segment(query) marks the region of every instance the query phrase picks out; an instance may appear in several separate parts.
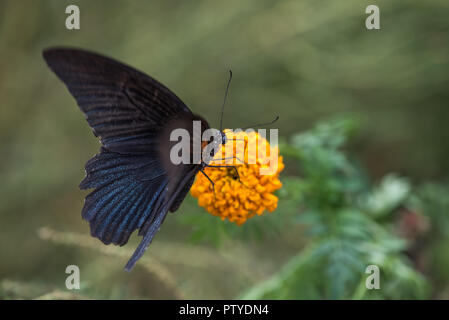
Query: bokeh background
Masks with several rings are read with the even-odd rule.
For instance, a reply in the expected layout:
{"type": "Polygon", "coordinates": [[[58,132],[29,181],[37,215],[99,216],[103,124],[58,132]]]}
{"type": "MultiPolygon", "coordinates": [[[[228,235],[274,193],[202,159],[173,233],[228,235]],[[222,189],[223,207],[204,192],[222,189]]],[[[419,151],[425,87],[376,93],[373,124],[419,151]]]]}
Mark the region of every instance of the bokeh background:
{"type": "MultiPolygon", "coordinates": [[[[447,177],[449,166],[449,3],[444,0],[417,1],[301,0],[279,1],[258,0],[240,1],[22,1],[2,0],[0,7],[0,298],[91,298],[118,299],[203,298],[210,299],[243,297],[264,298],[370,298],[363,291],[364,268],[353,269],[346,282],[329,290],[329,279],[339,277],[341,270],[326,270],[334,262],[320,259],[324,271],[300,269],[307,277],[301,277],[293,259],[304,259],[304,248],[329,234],[309,237],[302,222],[289,223],[302,215],[310,200],[294,197],[303,187],[294,184],[311,178],[300,169],[310,158],[295,157],[294,149],[312,147],[304,141],[304,134],[325,140],[315,123],[332,123],[324,131],[349,140],[335,146],[363,176],[363,191],[384,190],[383,198],[395,198],[394,185],[403,191],[383,217],[373,217],[354,202],[360,213],[403,242],[394,253],[407,267],[402,275],[416,286],[392,286],[388,294],[380,294],[372,298],[449,298],[449,240],[443,227],[449,219],[447,177]],[[135,234],[126,247],[107,247],[89,236],[89,225],[80,216],[85,194],[76,187],[84,176],[84,164],[100,148],[75,102],[64,86],[46,66],[40,54],[44,48],[63,45],[79,47],[99,52],[125,62],[151,75],[169,87],[194,111],[216,126],[229,68],[234,74],[224,120],[226,127],[236,127],[281,116],[277,123],[286,155],[286,166],[281,179],[285,184],[277,210],[239,227],[210,216],[189,196],[178,212],[169,216],[141,263],[130,273],[123,272],[123,267],[139,240],[135,234]],[[71,264],[79,265],[81,272],[81,290],[74,292],[65,289],[65,267],[71,264]],[[370,4],[378,5],[381,12],[381,30],[368,31],[365,27],[365,8],[370,4]],[[67,30],[65,7],[70,4],[78,5],[81,12],[81,30],[67,30]],[[348,119],[357,126],[356,134],[346,135],[346,124],[331,122],[335,119],[348,119]],[[413,234],[396,231],[411,224],[413,234]]],[[[351,259],[343,249],[343,262],[351,259]]],[[[347,189],[338,191],[347,199],[347,189]]],[[[395,275],[387,280],[396,283],[395,275]]]]}

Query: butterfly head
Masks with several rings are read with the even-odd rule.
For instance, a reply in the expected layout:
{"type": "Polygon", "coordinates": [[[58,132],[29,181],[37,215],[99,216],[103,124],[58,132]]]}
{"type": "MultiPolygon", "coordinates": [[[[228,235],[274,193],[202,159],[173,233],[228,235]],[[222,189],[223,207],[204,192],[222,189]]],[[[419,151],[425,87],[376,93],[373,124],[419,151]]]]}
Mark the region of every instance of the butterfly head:
{"type": "Polygon", "coordinates": [[[221,144],[224,145],[226,144],[228,139],[226,135],[223,131],[220,131],[221,137],[221,144]]]}

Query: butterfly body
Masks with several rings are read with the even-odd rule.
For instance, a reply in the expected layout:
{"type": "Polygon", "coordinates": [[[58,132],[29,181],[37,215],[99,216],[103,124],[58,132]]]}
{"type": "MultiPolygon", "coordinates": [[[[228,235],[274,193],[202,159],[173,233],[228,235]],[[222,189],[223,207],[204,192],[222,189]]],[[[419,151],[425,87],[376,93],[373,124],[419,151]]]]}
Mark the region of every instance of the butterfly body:
{"type": "MultiPolygon", "coordinates": [[[[168,211],[174,212],[178,209],[193,183],[195,176],[208,163],[203,161],[176,165],[170,161],[170,149],[174,143],[169,137],[173,129],[181,128],[193,135],[195,129],[192,123],[196,121],[200,123],[200,135],[210,127],[207,121],[192,112],[176,95],[158,81],[131,67],[101,55],[83,50],[63,48],[53,48],[44,51],[43,55],[48,65],[65,84],[84,114],[95,136],[99,137],[102,145],[99,152],[85,164],[86,176],[80,184],[80,189],[94,189],[86,198],[82,212],[82,217],[89,222],[92,236],[99,238],[105,244],[125,245],[136,228],[143,239],[124,269],[129,271],[143,254],[164,220],[168,211]]],[[[196,153],[191,142],[191,157],[196,153]]]]}

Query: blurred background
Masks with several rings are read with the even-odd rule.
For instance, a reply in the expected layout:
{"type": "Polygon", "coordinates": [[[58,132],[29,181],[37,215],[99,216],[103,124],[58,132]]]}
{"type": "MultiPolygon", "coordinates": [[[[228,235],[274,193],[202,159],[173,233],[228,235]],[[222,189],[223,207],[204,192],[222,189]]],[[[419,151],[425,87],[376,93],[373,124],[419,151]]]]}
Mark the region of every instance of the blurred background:
{"type": "Polygon", "coordinates": [[[449,3],[444,0],[417,1],[304,0],[194,1],[4,1],[0,1],[0,284],[0,299],[37,298],[151,299],[174,298],[208,299],[255,298],[293,299],[312,298],[428,298],[447,299],[449,295],[449,191],[447,181],[449,165],[449,19],[449,3]],[[215,127],[230,67],[234,74],[224,120],[225,127],[238,127],[281,116],[277,124],[286,165],[280,179],[285,185],[279,192],[279,207],[275,212],[254,218],[239,228],[210,215],[189,196],[178,211],[168,217],[144,258],[130,274],[122,269],[140,239],[134,234],[125,248],[106,246],[90,236],[89,227],[80,214],[85,193],[76,188],[84,176],[84,164],[100,148],[71,95],[45,64],[40,53],[49,46],[72,46],[92,50],[115,58],[153,76],[175,92],[194,112],[202,115],[215,127]],[[365,290],[365,267],[371,263],[381,266],[381,290],[365,290]],[[65,288],[66,265],[77,264],[81,271],[81,290],[69,291],[65,288]],[[371,4],[379,5],[381,30],[365,29],[365,8],[371,4]],[[67,30],[65,8],[71,4],[80,6],[81,30],[67,30]]]}

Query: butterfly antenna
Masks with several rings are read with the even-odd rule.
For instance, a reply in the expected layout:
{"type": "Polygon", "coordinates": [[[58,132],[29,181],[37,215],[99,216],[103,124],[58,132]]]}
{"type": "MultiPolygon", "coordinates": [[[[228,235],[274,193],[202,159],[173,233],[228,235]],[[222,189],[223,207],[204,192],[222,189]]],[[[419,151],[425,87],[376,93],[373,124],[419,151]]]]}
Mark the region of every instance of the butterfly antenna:
{"type": "Polygon", "coordinates": [[[224,109],[226,102],[229,89],[231,80],[232,78],[232,72],[233,71],[229,70],[229,78],[226,89],[223,104],[221,109],[220,126],[220,131],[222,131],[223,127],[223,119],[224,109]]]}
{"type": "Polygon", "coordinates": [[[279,118],[279,116],[275,116],[277,117],[274,120],[270,121],[271,122],[257,124],[250,126],[245,127],[240,130],[245,130],[249,128],[252,128],[257,127],[270,125],[276,122],[279,118]]]}

